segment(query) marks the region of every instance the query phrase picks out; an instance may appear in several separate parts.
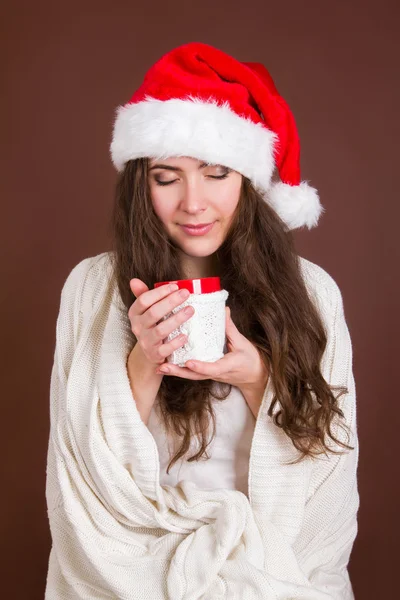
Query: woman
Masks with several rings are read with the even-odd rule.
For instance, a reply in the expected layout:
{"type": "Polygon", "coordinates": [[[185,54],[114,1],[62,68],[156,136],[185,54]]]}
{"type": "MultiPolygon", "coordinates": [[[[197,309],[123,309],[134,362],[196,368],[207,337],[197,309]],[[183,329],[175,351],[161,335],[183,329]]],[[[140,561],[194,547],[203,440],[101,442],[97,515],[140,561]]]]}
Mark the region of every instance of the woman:
{"type": "Polygon", "coordinates": [[[118,109],[111,147],[112,161],[120,173],[113,216],[114,250],[82,260],[69,274],[62,291],[51,385],[51,419],[46,492],[52,541],[45,599],[89,598],[254,599],[348,600],[354,598],[347,567],[357,530],[358,491],[357,486],[358,447],[352,349],[340,289],[327,271],[295,254],[290,229],[315,226],[323,210],[315,189],[300,181],[298,136],[291,111],[277,91],[266,68],[257,63],[243,63],[210,46],[192,42],[166,53],[150,70],[128,104],[118,109]],[[194,314],[178,311],[166,320],[161,318],[185,300],[167,285],[153,289],[155,282],[218,275],[229,294],[226,316],[226,354],[214,363],[197,361],[182,368],[165,362],[168,355],[187,340],[165,341],[168,334],[194,314]],[[194,235],[187,226],[214,223],[203,235],[194,235]]]}

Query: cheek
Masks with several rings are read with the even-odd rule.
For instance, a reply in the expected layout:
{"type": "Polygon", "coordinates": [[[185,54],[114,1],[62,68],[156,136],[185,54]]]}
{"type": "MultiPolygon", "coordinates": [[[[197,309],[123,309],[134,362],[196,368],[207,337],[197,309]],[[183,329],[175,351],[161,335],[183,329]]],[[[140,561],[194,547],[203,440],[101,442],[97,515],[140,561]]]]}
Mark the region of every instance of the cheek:
{"type": "Polygon", "coordinates": [[[167,223],[170,219],[173,211],[172,208],[172,202],[166,196],[162,189],[157,188],[151,190],[151,197],[154,210],[156,214],[162,222],[167,223]]]}
{"type": "Polygon", "coordinates": [[[236,208],[239,201],[240,195],[241,185],[235,181],[229,186],[223,189],[219,195],[218,201],[218,205],[219,209],[221,215],[228,218],[232,216],[236,208]]]}

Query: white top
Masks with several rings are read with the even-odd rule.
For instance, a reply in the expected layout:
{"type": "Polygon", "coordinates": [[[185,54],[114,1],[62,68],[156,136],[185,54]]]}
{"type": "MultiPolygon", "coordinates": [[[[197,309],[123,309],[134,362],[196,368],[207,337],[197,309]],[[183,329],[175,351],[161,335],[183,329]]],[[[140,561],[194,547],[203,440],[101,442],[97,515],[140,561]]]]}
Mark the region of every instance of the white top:
{"type": "MultiPolygon", "coordinates": [[[[126,362],[134,340],[127,311],[120,298],[107,252],[81,261],[72,269],[63,287],[56,330],[56,343],[50,388],[50,431],[47,461],[46,498],[52,541],[44,600],[101,599],[146,600],[260,600],[354,600],[347,567],[357,530],[358,493],[357,484],[358,446],[355,385],[352,369],[352,346],[344,314],[342,296],[336,283],[324,269],[302,258],[301,268],[310,297],[320,311],[329,340],[321,361],[321,373],[331,385],[346,385],[349,391],[337,400],[352,434],[349,439],[335,421],[332,434],[356,448],[338,455],[330,454],[288,465],[299,456],[288,436],[272,421],[279,404],[268,414],[274,394],[273,379],[270,375],[257,416],[248,465],[248,496],[235,489],[202,489],[192,481],[182,481],[175,486],[162,485],[160,457],[155,439],[141,419],[131,391],[126,362]]],[[[330,441],[332,449],[342,449],[330,441]]]]}
{"type": "Polygon", "coordinates": [[[212,398],[216,419],[216,434],[206,451],[211,458],[204,460],[187,462],[186,458],[191,456],[198,450],[198,443],[197,439],[191,441],[191,450],[171,467],[167,475],[166,471],[173,454],[173,447],[174,436],[172,431],[167,433],[161,415],[157,400],[150,414],[148,422],[148,427],[156,442],[159,454],[160,464],[160,485],[176,486],[180,481],[193,481],[199,488],[212,490],[217,488],[237,490],[248,496],[248,470],[251,444],[256,420],[244,398],[240,390],[232,385],[232,390],[226,399],[219,401],[212,398]]]}

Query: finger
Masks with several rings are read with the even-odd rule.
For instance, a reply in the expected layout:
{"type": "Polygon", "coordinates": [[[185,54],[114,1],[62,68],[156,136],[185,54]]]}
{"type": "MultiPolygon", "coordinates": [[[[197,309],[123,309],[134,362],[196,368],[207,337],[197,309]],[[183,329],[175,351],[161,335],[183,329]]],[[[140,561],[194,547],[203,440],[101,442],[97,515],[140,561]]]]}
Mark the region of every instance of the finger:
{"type": "MultiPolygon", "coordinates": [[[[167,284],[141,293],[137,300],[134,304],[132,311],[132,315],[141,315],[148,310],[151,306],[169,295],[173,291],[177,288],[176,284],[170,284],[167,284]],[[175,289],[173,286],[175,285],[175,289]]],[[[141,285],[145,285],[143,281],[141,285]]]]}
{"type": "Polygon", "coordinates": [[[166,363],[157,368],[156,372],[164,375],[175,376],[186,379],[195,380],[202,380],[208,378],[194,372],[189,369],[180,367],[176,365],[170,363],[166,364],[166,363]]]}
{"type": "Polygon", "coordinates": [[[226,312],[225,317],[226,315],[225,326],[225,332],[227,337],[228,337],[228,333],[230,329],[230,320],[231,322],[230,315],[230,311],[229,307],[226,307],[226,312]]]}
{"type": "Polygon", "coordinates": [[[183,346],[187,343],[187,335],[181,334],[174,338],[169,342],[154,344],[157,348],[158,354],[162,357],[162,361],[163,361],[176,350],[177,350],[183,346]]]}
{"type": "Polygon", "coordinates": [[[238,349],[243,347],[247,340],[238,329],[233,321],[232,322],[230,309],[227,307],[226,314],[226,325],[225,334],[227,339],[234,347],[238,349]]]}
{"type": "Polygon", "coordinates": [[[190,294],[187,290],[180,290],[170,294],[167,297],[151,306],[143,316],[142,325],[151,332],[154,343],[164,340],[167,336],[180,327],[183,323],[191,318],[195,312],[193,306],[184,304],[190,294]]]}
{"type": "Polygon", "coordinates": [[[199,374],[206,376],[209,378],[214,378],[224,376],[237,368],[238,358],[234,353],[228,353],[218,360],[212,363],[208,362],[193,360],[186,361],[185,366],[199,374]]]}
{"type": "Polygon", "coordinates": [[[136,298],[149,289],[147,285],[141,280],[137,278],[132,278],[129,283],[131,290],[136,297],[136,298]]]}

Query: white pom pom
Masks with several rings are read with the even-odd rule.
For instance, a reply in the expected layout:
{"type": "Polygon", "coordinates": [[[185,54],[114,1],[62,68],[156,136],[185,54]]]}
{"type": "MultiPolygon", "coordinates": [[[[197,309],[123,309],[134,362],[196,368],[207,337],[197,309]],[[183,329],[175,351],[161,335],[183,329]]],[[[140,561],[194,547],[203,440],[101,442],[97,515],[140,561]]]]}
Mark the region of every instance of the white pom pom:
{"type": "Polygon", "coordinates": [[[302,182],[297,187],[283,182],[278,182],[273,184],[266,194],[265,199],[271,205],[281,218],[287,225],[290,230],[306,226],[310,229],[316,226],[321,215],[325,210],[320,202],[317,190],[313,187],[309,186],[307,182],[302,182]]]}

